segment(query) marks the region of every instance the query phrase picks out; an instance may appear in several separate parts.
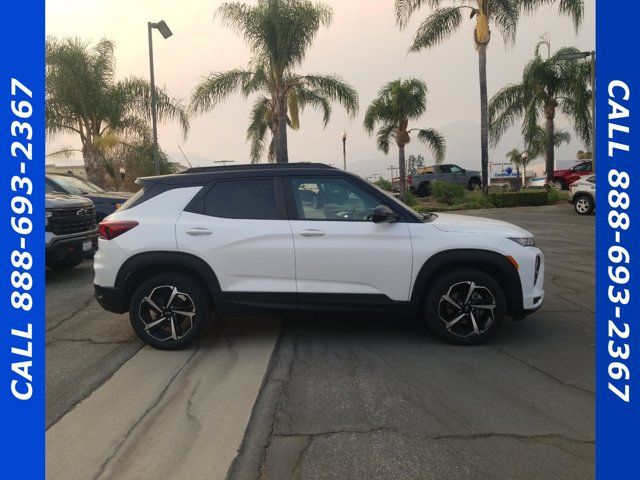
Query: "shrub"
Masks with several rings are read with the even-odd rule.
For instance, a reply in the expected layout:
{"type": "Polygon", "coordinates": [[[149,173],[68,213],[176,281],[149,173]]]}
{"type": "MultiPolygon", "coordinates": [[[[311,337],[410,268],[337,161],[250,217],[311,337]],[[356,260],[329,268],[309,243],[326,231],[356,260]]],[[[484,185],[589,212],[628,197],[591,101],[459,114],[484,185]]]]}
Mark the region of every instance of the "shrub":
{"type": "Polygon", "coordinates": [[[391,192],[392,190],[392,183],[389,181],[382,178],[381,178],[374,182],[375,185],[384,190],[387,191],[391,192]]]}
{"type": "Polygon", "coordinates": [[[415,197],[408,188],[405,195],[405,199],[404,203],[408,206],[413,206],[417,204],[418,203],[415,197]]]}
{"type": "Polygon", "coordinates": [[[433,198],[450,206],[460,202],[465,198],[466,192],[463,185],[444,182],[433,182],[431,185],[431,191],[433,198]]]}
{"type": "Polygon", "coordinates": [[[546,205],[548,200],[546,191],[542,190],[543,191],[529,191],[511,192],[489,193],[489,202],[498,208],[524,206],[539,206],[546,205]]]}
{"type": "Polygon", "coordinates": [[[551,205],[556,204],[559,202],[560,198],[560,193],[557,189],[553,188],[552,188],[548,190],[547,199],[547,203],[551,205]]]}

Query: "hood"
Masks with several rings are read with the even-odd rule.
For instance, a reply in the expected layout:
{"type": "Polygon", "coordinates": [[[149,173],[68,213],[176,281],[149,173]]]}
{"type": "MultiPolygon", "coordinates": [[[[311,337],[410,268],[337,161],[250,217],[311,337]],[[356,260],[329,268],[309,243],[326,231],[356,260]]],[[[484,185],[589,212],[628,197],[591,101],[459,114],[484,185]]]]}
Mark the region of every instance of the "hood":
{"type": "Polygon", "coordinates": [[[93,202],[89,199],[84,197],[59,193],[46,193],[45,198],[45,208],[48,209],[62,208],[85,207],[93,206],[93,202]]]}
{"type": "Polygon", "coordinates": [[[123,203],[130,198],[133,194],[126,192],[106,192],[102,193],[90,193],[83,196],[87,197],[97,204],[106,203],[123,203]]]}
{"type": "Polygon", "coordinates": [[[472,216],[442,213],[438,213],[438,218],[434,220],[431,224],[440,230],[448,232],[465,233],[492,234],[507,237],[529,237],[533,236],[531,233],[515,225],[502,221],[472,216]]]}

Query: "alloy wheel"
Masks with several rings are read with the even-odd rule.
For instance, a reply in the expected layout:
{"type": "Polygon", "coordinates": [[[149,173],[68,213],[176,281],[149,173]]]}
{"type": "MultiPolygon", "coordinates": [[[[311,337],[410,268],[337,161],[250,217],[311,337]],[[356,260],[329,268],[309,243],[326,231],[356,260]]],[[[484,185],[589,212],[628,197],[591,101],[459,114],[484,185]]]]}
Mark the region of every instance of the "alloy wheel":
{"type": "Polygon", "coordinates": [[[438,314],[446,329],[452,334],[462,338],[483,334],[495,321],[496,300],[490,290],[471,281],[465,281],[453,284],[445,294],[441,296],[438,306],[438,314]]]}
{"type": "Polygon", "coordinates": [[[581,198],[576,201],[575,206],[576,210],[581,214],[585,214],[589,212],[591,208],[591,205],[589,201],[585,198],[581,198]]]}
{"type": "Polygon", "coordinates": [[[144,325],[145,332],[150,336],[159,341],[177,341],[189,333],[193,327],[193,318],[196,314],[195,304],[189,295],[180,291],[175,286],[165,285],[155,287],[148,296],[143,297],[139,304],[138,313],[139,319],[144,325]]]}

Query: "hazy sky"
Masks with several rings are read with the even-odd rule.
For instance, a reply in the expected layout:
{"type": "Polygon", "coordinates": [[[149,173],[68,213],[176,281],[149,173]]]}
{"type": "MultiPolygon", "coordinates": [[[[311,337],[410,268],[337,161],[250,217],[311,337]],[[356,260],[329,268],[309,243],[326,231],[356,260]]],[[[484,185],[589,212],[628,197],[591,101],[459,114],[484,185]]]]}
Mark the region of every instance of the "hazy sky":
{"type": "MultiPolygon", "coordinates": [[[[428,7],[423,7],[404,32],[395,25],[394,0],[325,0],[334,10],[334,21],[330,27],[321,30],[304,63],[298,70],[302,73],[337,73],[357,89],[360,96],[360,112],[356,118],[350,119],[338,105],[334,106],[331,123],[323,130],[320,113],[308,109],[301,117],[301,130],[289,133],[289,150],[291,161],[315,161],[342,164],[341,131],[348,132],[348,162],[358,173],[368,174],[377,169],[385,157],[375,149],[375,139],[368,136],[362,127],[364,111],[384,82],[401,77],[418,77],[426,81],[429,88],[427,113],[415,126],[446,128],[458,122],[479,122],[478,62],[472,36],[474,21],[467,20],[459,32],[434,49],[417,54],[407,54],[407,48],[420,20],[428,14],[428,7]]],[[[155,31],[154,42],[156,82],[187,102],[195,83],[208,73],[246,66],[251,54],[241,39],[213,17],[222,0],[47,0],[47,33],[56,37],[75,36],[94,42],[103,37],[116,41],[117,76],[149,76],[146,22],[164,19],[175,34],[166,41],[155,31]]],[[[494,32],[488,55],[489,96],[507,83],[518,80],[540,36],[546,33],[550,36],[553,48],[572,45],[585,50],[594,49],[594,0],[586,0],[586,19],[577,35],[569,18],[558,16],[557,7],[542,7],[536,15],[524,17],[519,25],[516,46],[505,48],[498,32],[494,32]]],[[[183,140],[176,124],[161,125],[159,132],[160,145],[180,162],[179,144],[194,164],[204,164],[211,160],[231,159],[243,163],[247,161],[249,149],[245,135],[251,103],[238,94],[208,114],[193,118],[188,140],[183,140]]],[[[493,159],[503,159],[506,151],[519,146],[503,143],[491,155],[493,159]]],[[[407,147],[408,153],[427,153],[415,140],[407,147]]],[[[562,151],[565,155],[583,147],[576,141],[562,151]]],[[[398,162],[393,149],[384,164],[398,162]]],[[[77,142],[76,138],[68,138],[49,147],[77,142]]],[[[475,134],[469,143],[478,144],[475,134]]],[[[566,121],[559,119],[560,126],[566,125],[566,121]]],[[[455,157],[446,160],[456,164],[455,157]]]]}

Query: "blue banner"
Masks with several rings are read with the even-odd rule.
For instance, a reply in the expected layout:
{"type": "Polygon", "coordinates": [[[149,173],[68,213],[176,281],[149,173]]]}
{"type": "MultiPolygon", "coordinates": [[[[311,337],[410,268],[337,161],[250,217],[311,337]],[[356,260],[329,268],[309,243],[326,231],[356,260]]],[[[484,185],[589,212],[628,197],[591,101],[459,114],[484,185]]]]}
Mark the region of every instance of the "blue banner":
{"type": "Polygon", "coordinates": [[[8,479],[37,479],[45,477],[45,372],[44,237],[45,218],[44,205],[44,54],[45,27],[43,0],[4,1],[0,9],[0,159],[0,293],[0,430],[2,437],[0,452],[0,477],[8,479]]]}
{"type": "Polygon", "coordinates": [[[640,478],[640,463],[637,456],[640,437],[640,292],[638,288],[640,273],[640,250],[638,246],[640,226],[640,167],[637,156],[640,148],[636,135],[640,127],[640,84],[636,47],[640,44],[637,34],[638,26],[634,15],[629,14],[637,9],[637,1],[597,1],[597,153],[596,160],[597,182],[596,259],[596,333],[597,337],[596,366],[596,474],[598,479],[640,478]]]}

